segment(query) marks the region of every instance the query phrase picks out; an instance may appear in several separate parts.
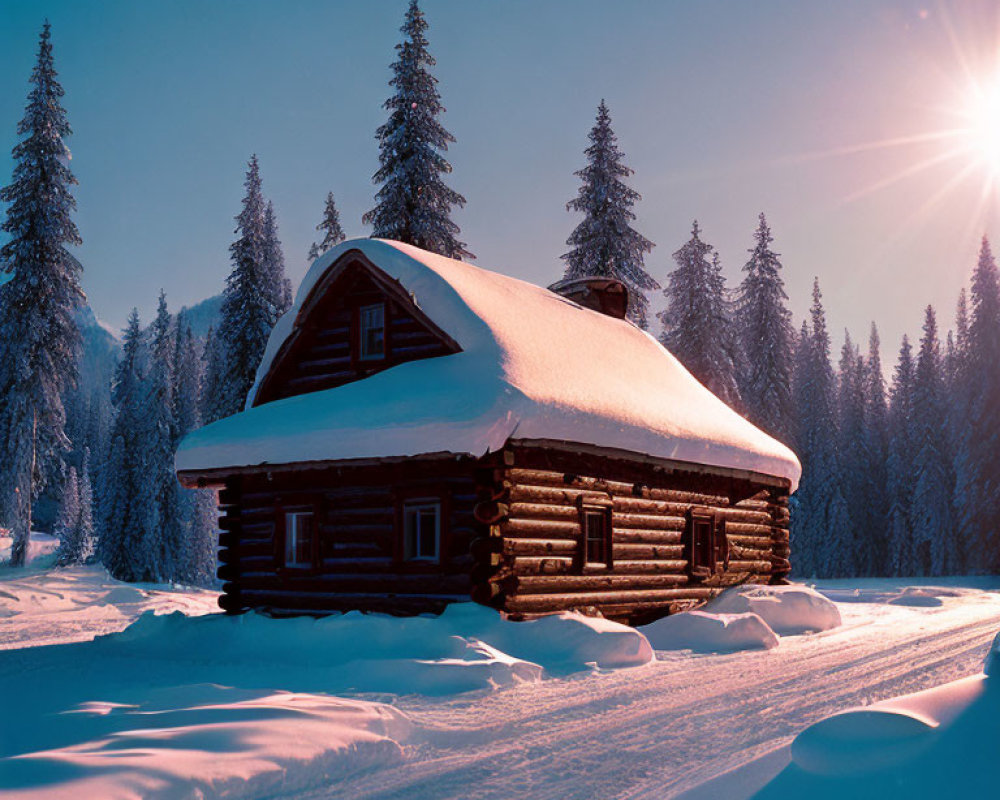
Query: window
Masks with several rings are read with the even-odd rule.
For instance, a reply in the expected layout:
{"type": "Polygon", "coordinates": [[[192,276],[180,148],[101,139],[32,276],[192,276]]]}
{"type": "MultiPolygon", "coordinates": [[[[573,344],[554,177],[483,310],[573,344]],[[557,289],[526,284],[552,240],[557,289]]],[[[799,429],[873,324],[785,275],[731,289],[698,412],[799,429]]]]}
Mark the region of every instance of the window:
{"type": "Polygon", "coordinates": [[[725,522],[709,509],[691,509],[688,514],[687,527],[685,534],[685,556],[688,561],[689,574],[696,578],[707,578],[714,574],[724,571],[728,563],[728,542],[725,531],[725,522]]]}
{"type": "Polygon", "coordinates": [[[404,543],[404,559],[411,561],[438,561],[440,556],[440,503],[427,501],[407,501],[403,507],[404,543]]]}
{"type": "Polygon", "coordinates": [[[359,308],[359,359],[364,360],[379,360],[385,357],[385,305],[380,303],[359,308]]]}
{"type": "Polygon", "coordinates": [[[593,495],[585,498],[582,494],[577,500],[582,540],[581,567],[585,568],[589,566],[610,568],[612,560],[612,507],[610,497],[593,495]]]}
{"type": "Polygon", "coordinates": [[[593,510],[585,509],[583,515],[583,523],[585,543],[585,559],[587,564],[608,564],[608,539],[607,513],[603,510],[593,510]]]}
{"type": "Polygon", "coordinates": [[[285,514],[285,566],[296,568],[311,567],[313,563],[314,517],[313,512],[290,512],[285,514]]]}

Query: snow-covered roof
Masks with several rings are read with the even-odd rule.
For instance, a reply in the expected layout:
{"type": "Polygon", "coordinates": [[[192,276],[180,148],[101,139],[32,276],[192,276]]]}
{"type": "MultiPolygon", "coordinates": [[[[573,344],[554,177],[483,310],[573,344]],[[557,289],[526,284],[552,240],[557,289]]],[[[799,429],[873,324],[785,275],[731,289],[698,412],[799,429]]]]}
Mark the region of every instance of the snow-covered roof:
{"type": "Polygon", "coordinates": [[[344,242],[315,261],[299,289],[293,308],[280,319],[272,333],[244,411],[192,432],[182,443],[175,458],[178,471],[197,472],[241,466],[418,455],[447,452],[477,456],[500,449],[509,438],[560,440],[623,450],[655,457],[780,476],[797,485],[801,466],[792,451],[751,424],[703,387],[657,340],[631,323],[592,311],[536,285],[390,240],[357,239],[344,242]],[[461,353],[404,363],[346,385],[250,407],[261,381],[292,330],[302,304],[333,263],[350,250],[358,250],[411,294],[418,307],[460,345],[461,353]]]}

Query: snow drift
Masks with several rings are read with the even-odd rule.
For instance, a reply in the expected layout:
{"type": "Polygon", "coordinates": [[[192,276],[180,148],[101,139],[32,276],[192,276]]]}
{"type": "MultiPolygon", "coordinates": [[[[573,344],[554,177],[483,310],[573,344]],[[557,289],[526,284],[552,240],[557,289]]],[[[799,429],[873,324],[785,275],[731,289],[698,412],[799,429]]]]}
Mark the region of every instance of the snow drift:
{"type": "Polygon", "coordinates": [[[687,649],[701,653],[732,652],[751,649],[769,649],[779,646],[778,637],[761,617],[753,613],[725,614],[695,610],[666,617],[643,627],[643,631],[656,650],[680,650],[687,649]]]}
{"type": "Polygon", "coordinates": [[[728,589],[705,606],[704,610],[711,613],[732,614],[753,613],[760,617],[779,636],[793,635],[828,630],[841,625],[841,616],[835,604],[816,590],[800,585],[774,586],[744,585],[728,589]]]}

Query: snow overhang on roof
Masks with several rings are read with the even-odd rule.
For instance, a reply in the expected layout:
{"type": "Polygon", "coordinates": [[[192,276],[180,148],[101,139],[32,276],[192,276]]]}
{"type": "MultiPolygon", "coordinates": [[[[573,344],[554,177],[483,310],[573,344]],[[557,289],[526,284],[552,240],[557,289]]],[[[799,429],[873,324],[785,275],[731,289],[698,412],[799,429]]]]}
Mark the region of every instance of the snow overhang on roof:
{"type": "Polygon", "coordinates": [[[408,456],[447,452],[477,456],[500,449],[509,438],[560,440],[617,449],[664,459],[760,473],[787,479],[794,490],[802,469],[792,451],[745,420],[703,386],[651,336],[630,323],[585,308],[541,287],[397,242],[357,238],[343,243],[315,260],[298,292],[294,306],[275,325],[244,411],[193,432],[180,444],[175,463],[179,472],[197,473],[236,467],[408,456]],[[461,353],[404,363],[355,382],[250,408],[261,382],[293,328],[301,306],[334,262],[356,249],[409,292],[420,309],[460,345],[461,353]]]}

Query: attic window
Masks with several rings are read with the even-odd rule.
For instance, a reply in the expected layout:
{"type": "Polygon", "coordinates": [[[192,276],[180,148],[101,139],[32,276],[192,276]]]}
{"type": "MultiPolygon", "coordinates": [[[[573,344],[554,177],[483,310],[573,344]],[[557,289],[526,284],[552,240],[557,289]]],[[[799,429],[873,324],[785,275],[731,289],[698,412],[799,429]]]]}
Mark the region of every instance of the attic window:
{"type": "Polygon", "coordinates": [[[359,360],[379,360],[385,358],[385,307],[383,303],[359,307],[359,360]]]}

